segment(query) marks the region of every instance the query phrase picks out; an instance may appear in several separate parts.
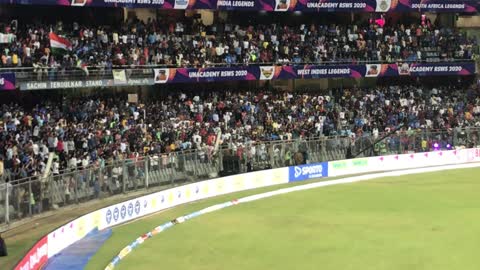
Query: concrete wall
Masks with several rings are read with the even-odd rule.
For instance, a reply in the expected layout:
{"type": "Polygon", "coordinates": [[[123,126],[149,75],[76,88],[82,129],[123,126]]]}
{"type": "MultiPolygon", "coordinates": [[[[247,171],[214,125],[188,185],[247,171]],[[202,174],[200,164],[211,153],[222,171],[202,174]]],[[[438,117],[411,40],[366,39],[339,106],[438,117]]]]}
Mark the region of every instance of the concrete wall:
{"type": "Polygon", "coordinates": [[[146,22],[149,19],[147,18],[152,18],[152,19],[156,18],[156,9],[153,9],[141,8],[139,9],[125,9],[128,13],[129,14],[125,18],[130,17],[129,15],[134,14],[138,17],[137,18],[141,20],[146,22]]]}
{"type": "Polygon", "coordinates": [[[480,30],[480,15],[476,14],[475,15],[465,16],[460,16],[457,21],[457,27],[464,28],[479,28],[480,30]]]}

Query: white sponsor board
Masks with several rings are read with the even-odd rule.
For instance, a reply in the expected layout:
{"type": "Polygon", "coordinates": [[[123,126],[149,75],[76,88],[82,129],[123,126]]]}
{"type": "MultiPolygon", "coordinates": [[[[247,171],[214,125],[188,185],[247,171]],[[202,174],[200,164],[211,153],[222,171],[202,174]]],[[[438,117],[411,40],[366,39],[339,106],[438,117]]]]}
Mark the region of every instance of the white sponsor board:
{"type": "Polygon", "coordinates": [[[288,182],[288,168],[275,169],[249,173],[214,179],[178,187],[154,193],[107,207],[101,209],[83,216],[68,223],[59,228],[48,235],[48,257],[51,258],[65,248],[86,236],[91,231],[98,228],[100,230],[139,218],[166,209],[182,204],[202,199],[244,190],[286,183],[288,182]]]}
{"type": "Polygon", "coordinates": [[[329,162],[328,176],[330,177],[347,175],[352,174],[357,174],[384,171],[389,171],[407,169],[435,166],[466,163],[480,161],[480,148],[474,148],[470,149],[464,149],[444,151],[437,151],[421,153],[396,155],[380,156],[374,157],[335,161],[329,162]]]}
{"type": "Polygon", "coordinates": [[[94,212],[87,214],[76,219],[64,225],[52,232],[48,234],[48,257],[50,258],[57,254],[62,250],[70,245],[83,238],[90,232],[98,227],[100,219],[100,211],[94,211],[94,212]]]}
{"type": "Polygon", "coordinates": [[[225,177],[190,184],[162,191],[134,199],[107,207],[99,210],[101,218],[99,224],[100,230],[126,222],[163,210],[182,204],[202,199],[239,191],[280,184],[288,182],[288,168],[280,168],[225,177]]]}

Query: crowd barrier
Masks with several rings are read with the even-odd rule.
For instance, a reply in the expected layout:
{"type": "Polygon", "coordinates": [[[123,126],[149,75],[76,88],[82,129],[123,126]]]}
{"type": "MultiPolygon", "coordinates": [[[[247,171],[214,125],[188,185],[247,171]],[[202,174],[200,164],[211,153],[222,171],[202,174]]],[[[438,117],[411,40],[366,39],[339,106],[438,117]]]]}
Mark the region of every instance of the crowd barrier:
{"type": "MultiPolygon", "coordinates": [[[[467,147],[471,148],[479,145],[480,128],[468,128],[463,129],[402,131],[391,135],[379,134],[377,138],[390,137],[389,143],[379,143],[372,148],[377,136],[367,133],[353,139],[342,132],[336,136],[300,138],[294,140],[268,141],[257,142],[237,147],[230,145],[213,152],[205,148],[150,155],[103,164],[94,165],[78,170],[66,170],[57,175],[39,175],[21,178],[8,168],[0,178],[0,231],[16,221],[40,215],[53,210],[91,201],[97,201],[107,197],[113,197],[138,191],[144,192],[153,189],[167,189],[181,185],[215,178],[223,171],[230,171],[238,174],[247,172],[286,167],[301,164],[341,160],[346,158],[350,152],[352,156],[367,157],[379,155],[389,155],[436,150],[451,150],[453,144],[456,149],[467,147]],[[34,202],[30,201],[29,194],[33,194],[34,202]]],[[[360,167],[362,159],[354,164],[360,167]]],[[[325,175],[327,168],[322,168],[325,175]]],[[[345,165],[338,163],[336,167],[345,165]]]]}
{"type": "Polygon", "coordinates": [[[405,169],[410,169],[433,166],[460,164],[480,161],[480,148],[472,148],[446,151],[439,151],[411,154],[372,157],[302,165],[254,172],[219,178],[177,187],[148,195],[103,208],[75,219],[47,235],[37,242],[17,265],[14,270],[28,270],[39,269],[51,258],[70,245],[86,236],[89,232],[95,229],[102,230],[126,222],[169,208],[182,204],[219,195],[263,187],[316,178],[327,177],[405,169]]]}

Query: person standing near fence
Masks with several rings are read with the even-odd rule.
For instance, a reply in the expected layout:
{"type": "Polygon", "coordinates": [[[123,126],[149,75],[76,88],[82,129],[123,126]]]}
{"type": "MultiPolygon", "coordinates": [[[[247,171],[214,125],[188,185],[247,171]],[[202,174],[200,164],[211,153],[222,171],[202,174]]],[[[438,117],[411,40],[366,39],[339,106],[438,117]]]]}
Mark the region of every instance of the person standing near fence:
{"type": "Polygon", "coordinates": [[[0,182],[3,182],[4,178],[5,180],[4,172],[4,168],[3,157],[0,157],[0,182]]]}
{"type": "Polygon", "coordinates": [[[2,237],[1,233],[0,235],[0,257],[3,257],[8,256],[7,248],[4,240],[2,237]]]}

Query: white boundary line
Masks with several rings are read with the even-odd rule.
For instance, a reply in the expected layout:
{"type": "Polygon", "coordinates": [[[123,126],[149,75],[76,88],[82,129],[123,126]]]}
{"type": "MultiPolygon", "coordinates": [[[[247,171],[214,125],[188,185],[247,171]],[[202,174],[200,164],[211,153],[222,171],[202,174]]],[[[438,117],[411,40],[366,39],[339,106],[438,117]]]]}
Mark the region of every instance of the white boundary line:
{"type": "Polygon", "coordinates": [[[157,227],[153,230],[136,239],[135,241],[123,248],[105,268],[105,270],[112,270],[125,257],[135,248],[149,238],[173,226],[184,222],[192,218],[241,203],[245,203],[278,195],[321,187],[359,182],[374,179],[389,177],[393,177],[414,174],[459,169],[473,168],[480,167],[480,163],[468,163],[470,164],[450,165],[424,168],[410,169],[402,171],[396,171],[370,174],[320,182],[312,183],[299,186],[291,187],[244,197],[240,199],[227,202],[211,206],[190,214],[176,218],[175,220],[171,221],[157,227]]]}

